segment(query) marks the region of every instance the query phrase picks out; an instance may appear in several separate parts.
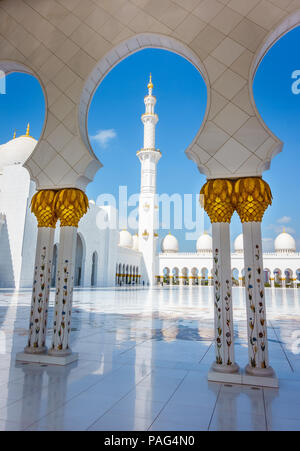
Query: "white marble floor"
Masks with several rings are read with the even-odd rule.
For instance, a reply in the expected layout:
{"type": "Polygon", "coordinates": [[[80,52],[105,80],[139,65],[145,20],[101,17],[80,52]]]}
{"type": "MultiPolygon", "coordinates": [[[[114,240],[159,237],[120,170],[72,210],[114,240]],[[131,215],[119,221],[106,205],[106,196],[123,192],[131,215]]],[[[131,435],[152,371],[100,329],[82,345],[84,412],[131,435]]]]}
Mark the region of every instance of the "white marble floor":
{"type": "MultiPolygon", "coordinates": [[[[30,301],[30,291],[18,292],[0,290],[0,430],[172,430],[300,430],[300,289],[267,289],[270,361],[280,379],[280,390],[226,385],[207,382],[206,374],[214,358],[213,340],[213,312],[212,289],[208,287],[173,287],[149,290],[140,288],[100,289],[75,291],[72,330],[72,349],[80,353],[79,361],[66,367],[47,366],[15,363],[15,354],[23,349],[26,340],[30,301]]],[[[234,301],[236,360],[243,367],[247,362],[245,311],[242,289],[234,288],[234,301]]],[[[48,323],[52,325],[52,308],[48,323]]]]}

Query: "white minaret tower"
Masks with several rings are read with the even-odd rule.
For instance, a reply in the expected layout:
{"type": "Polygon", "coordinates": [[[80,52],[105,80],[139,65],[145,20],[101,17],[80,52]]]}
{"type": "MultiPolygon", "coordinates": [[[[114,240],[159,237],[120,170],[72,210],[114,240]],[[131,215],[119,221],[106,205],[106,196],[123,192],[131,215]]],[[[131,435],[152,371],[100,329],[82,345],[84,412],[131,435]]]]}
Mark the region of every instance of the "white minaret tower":
{"type": "Polygon", "coordinates": [[[144,147],[136,153],[141,163],[141,190],[139,202],[139,250],[143,253],[145,268],[144,281],[150,285],[153,285],[155,281],[155,265],[156,259],[157,237],[156,231],[158,216],[158,207],[156,203],[156,167],[158,162],[161,157],[161,152],[155,148],[155,128],[158,121],[158,117],[154,110],[156,99],[152,94],[153,86],[151,73],[148,88],[148,94],[144,99],[146,109],[141,118],[144,125],[144,147]]]}

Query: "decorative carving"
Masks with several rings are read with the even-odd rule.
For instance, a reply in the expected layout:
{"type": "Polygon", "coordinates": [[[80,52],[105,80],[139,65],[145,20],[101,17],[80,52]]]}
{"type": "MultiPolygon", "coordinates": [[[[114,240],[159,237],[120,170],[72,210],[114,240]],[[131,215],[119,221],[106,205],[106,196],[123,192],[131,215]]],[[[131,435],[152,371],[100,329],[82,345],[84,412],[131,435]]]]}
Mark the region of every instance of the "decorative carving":
{"type": "Polygon", "coordinates": [[[223,363],[222,355],[223,341],[222,317],[221,294],[220,272],[219,254],[219,250],[215,248],[214,257],[214,274],[215,294],[214,292],[215,300],[214,304],[215,308],[216,328],[216,348],[217,352],[216,359],[216,363],[221,366],[223,363]]]}
{"type": "Polygon", "coordinates": [[[216,359],[216,364],[221,365],[226,364],[228,367],[233,365],[231,358],[232,337],[231,326],[232,328],[230,311],[231,307],[231,295],[230,282],[226,280],[226,289],[223,293],[224,297],[224,303],[222,303],[222,293],[220,277],[221,271],[219,257],[219,250],[215,248],[214,255],[214,280],[215,290],[214,294],[215,298],[214,307],[215,305],[216,331],[216,348],[217,352],[216,359]],[[227,351],[225,356],[225,353],[223,338],[223,333],[226,341],[227,351]],[[223,327],[226,329],[223,331],[223,327]]]}
{"type": "Polygon", "coordinates": [[[72,299],[74,280],[72,264],[67,258],[63,265],[62,270],[58,269],[57,276],[57,282],[54,317],[54,325],[52,347],[52,351],[69,351],[68,337],[70,332],[72,308],[72,299]]]}
{"type": "Polygon", "coordinates": [[[229,180],[223,179],[216,179],[214,180],[209,180],[202,188],[200,194],[200,203],[204,208],[210,218],[211,223],[230,223],[232,215],[234,211],[234,205],[232,201],[233,186],[233,182],[229,180]]]}
{"type": "Polygon", "coordinates": [[[38,227],[48,227],[55,228],[57,220],[57,218],[54,207],[54,203],[55,199],[56,191],[52,190],[41,190],[36,193],[32,198],[31,203],[31,210],[35,215],[38,221],[38,227]]]}
{"type": "Polygon", "coordinates": [[[237,213],[240,217],[242,223],[247,222],[261,222],[264,214],[268,206],[272,204],[272,194],[268,184],[260,178],[256,177],[251,178],[243,178],[236,181],[234,187],[234,193],[233,198],[237,213]]]}
{"type": "Polygon", "coordinates": [[[74,227],[78,227],[78,224],[81,218],[87,211],[89,207],[88,199],[85,193],[78,189],[65,189],[58,191],[55,197],[55,209],[58,219],[60,219],[60,226],[62,227],[69,226],[74,227]]]}
{"type": "Polygon", "coordinates": [[[36,349],[45,347],[45,335],[47,324],[48,305],[50,280],[51,274],[50,267],[51,269],[51,260],[49,265],[46,265],[47,251],[46,247],[43,246],[40,258],[39,265],[35,267],[31,311],[28,342],[28,348],[36,349]]]}
{"type": "Polygon", "coordinates": [[[246,281],[246,292],[249,304],[249,326],[250,364],[253,369],[258,367],[263,369],[267,368],[266,353],[266,343],[267,339],[266,334],[265,296],[264,294],[263,275],[263,271],[260,265],[261,260],[260,247],[257,243],[255,247],[255,259],[258,263],[254,270],[250,267],[247,268],[246,281]],[[259,294],[259,298],[257,300],[254,293],[256,285],[256,290],[259,294]]]}

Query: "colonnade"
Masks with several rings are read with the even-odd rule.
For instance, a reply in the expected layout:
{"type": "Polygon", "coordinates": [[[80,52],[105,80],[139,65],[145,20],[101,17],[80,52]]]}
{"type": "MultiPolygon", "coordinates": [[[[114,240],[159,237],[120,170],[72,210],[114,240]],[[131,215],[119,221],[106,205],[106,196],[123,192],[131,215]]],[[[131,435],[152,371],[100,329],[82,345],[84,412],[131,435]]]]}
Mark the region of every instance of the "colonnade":
{"type": "Polygon", "coordinates": [[[88,211],[88,199],[84,192],[78,189],[63,189],[61,190],[42,190],[37,192],[32,199],[31,209],[38,221],[38,231],[35,262],[28,340],[24,353],[19,353],[16,359],[26,361],[47,361],[51,356],[56,358],[55,363],[61,364],[70,363],[72,353],[69,344],[69,337],[71,326],[72,305],[77,232],[78,224],[82,216],[88,211]],[[51,348],[47,351],[46,340],[48,321],[48,309],[50,289],[55,226],[58,220],[60,221],[60,237],[58,249],[56,279],[55,303],[54,308],[52,341],[51,348]]]}
{"type": "MultiPolygon", "coordinates": [[[[264,268],[264,276],[263,280],[266,287],[277,288],[300,288],[300,271],[298,270],[293,271],[292,269],[279,269],[279,268],[272,270],[268,268],[264,268]]],[[[233,268],[232,273],[232,278],[234,285],[245,286],[245,269],[240,270],[236,268],[233,268]]]]}
{"type": "Polygon", "coordinates": [[[136,266],[121,264],[121,263],[116,265],[116,286],[127,285],[137,285],[141,283],[141,276],[139,273],[139,268],[136,266]]]}
{"type": "Polygon", "coordinates": [[[291,269],[279,270],[281,269],[275,269],[273,273],[268,269],[265,269],[265,273],[267,274],[267,280],[271,287],[280,287],[284,288],[286,287],[293,288],[297,288],[300,284],[299,270],[296,270],[294,274],[291,269]]]}
{"type": "Polygon", "coordinates": [[[186,267],[180,269],[176,267],[171,271],[169,267],[165,267],[163,271],[164,274],[160,276],[156,276],[156,283],[159,285],[163,284],[170,285],[193,285],[191,286],[200,285],[213,285],[212,270],[205,268],[199,269],[194,267],[190,269],[186,267]]]}
{"type": "Polygon", "coordinates": [[[276,386],[278,382],[269,363],[264,282],[263,278],[264,274],[262,252],[261,222],[265,211],[272,202],[272,195],[268,184],[259,177],[251,177],[234,180],[224,179],[208,180],[201,190],[200,201],[212,222],[214,295],[215,317],[215,348],[216,358],[209,375],[209,380],[226,381],[237,381],[242,382],[245,376],[250,375],[260,379],[262,385],[276,386]],[[237,211],[243,225],[244,245],[245,282],[246,300],[248,347],[249,361],[244,372],[240,371],[235,359],[234,344],[234,332],[232,302],[232,285],[230,235],[230,224],[233,212],[237,211]]]}

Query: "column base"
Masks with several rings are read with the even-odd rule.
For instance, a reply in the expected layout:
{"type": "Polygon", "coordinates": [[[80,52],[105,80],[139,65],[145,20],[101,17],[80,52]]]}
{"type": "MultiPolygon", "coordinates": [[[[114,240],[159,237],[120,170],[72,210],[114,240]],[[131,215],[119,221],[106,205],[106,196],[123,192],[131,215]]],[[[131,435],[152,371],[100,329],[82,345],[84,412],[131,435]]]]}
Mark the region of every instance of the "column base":
{"type": "Polygon", "coordinates": [[[56,356],[48,354],[30,354],[23,352],[16,354],[16,360],[20,362],[33,363],[52,365],[65,366],[77,361],[79,356],[78,353],[72,353],[68,355],[62,356],[56,356]]]}
{"type": "Polygon", "coordinates": [[[34,355],[41,354],[45,354],[47,352],[47,348],[46,346],[35,348],[29,347],[29,346],[24,348],[24,353],[27,354],[34,355]]]}
{"type": "Polygon", "coordinates": [[[218,365],[213,364],[211,368],[208,373],[208,381],[220,383],[244,385],[264,387],[273,388],[279,388],[279,382],[277,377],[273,369],[269,368],[265,370],[261,369],[254,369],[250,367],[248,373],[248,364],[245,370],[240,370],[236,373],[232,372],[224,372],[218,371],[214,368],[218,365]],[[260,371],[254,374],[253,370],[258,370],[260,371]],[[266,371],[266,374],[261,372],[266,371]]]}
{"type": "Polygon", "coordinates": [[[239,373],[239,366],[235,363],[231,365],[220,365],[216,363],[213,363],[211,367],[211,371],[218,373],[227,374],[239,373]]]}
{"type": "Polygon", "coordinates": [[[62,350],[50,349],[48,352],[49,355],[55,357],[66,357],[72,354],[72,350],[70,349],[62,350]]]}
{"type": "Polygon", "coordinates": [[[215,363],[213,363],[208,373],[208,380],[214,382],[241,384],[242,382],[240,369],[238,365],[236,363],[230,366],[226,365],[219,365],[215,363]]]}
{"type": "Polygon", "coordinates": [[[266,387],[277,388],[279,387],[279,382],[275,372],[272,367],[264,368],[266,369],[260,368],[253,368],[248,364],[245,368],[243,378],[245,382],[243,383],[250,385],[258,385],[266,387]]]}

